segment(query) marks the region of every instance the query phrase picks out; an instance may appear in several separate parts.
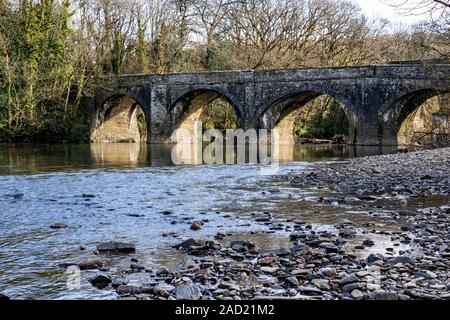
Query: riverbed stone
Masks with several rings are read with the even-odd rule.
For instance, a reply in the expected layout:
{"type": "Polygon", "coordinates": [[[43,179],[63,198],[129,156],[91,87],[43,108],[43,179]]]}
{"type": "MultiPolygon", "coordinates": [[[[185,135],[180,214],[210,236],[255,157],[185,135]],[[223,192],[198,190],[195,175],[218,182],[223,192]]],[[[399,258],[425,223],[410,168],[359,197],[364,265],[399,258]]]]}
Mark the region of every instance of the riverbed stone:
{"type": "Polygon", "coordinates": [[[262,254],[272,253],[279,257],[286,257],[290,255],[291,255],[291,250],[286,248],[279,248],[275,249],[265,249],[259,250],[259,253],[262,254]]]}
{"type": "Polygon", "coordinates": [[[344,285],[342,288],[343,292],[350,293],[348,292],[352,292],[357,289],[360,289],[360,284],[358,283],[351,283],[344,285]]]}
{"type": "Polygon", "coordinates": [[[62,223],[55,223],[49,226],[51,227],[49,228],[54,229],[64,229],[69,227],[66,224],[62,223]]]}
{"type": "Polygon", "coordinates": [[[346,276],[339,281],[339,285],[344,286],[348,284],[354,283],[359,281],[359,279],[355,274],[351,274],[346,276]]]}
{"type": "Polygon", "coordinates": [[[320,272],[323,276],[330,277],[335,277],[337,274],[337,270],[334,268],[324,268],[320,270],[320,272]]]}
{"type": "Polygon", "coordinates": [[[384,257],[382,255],[378,254],[371,254],[366,258],[366,262],[370,265],[378,263],[382,263],[384,261],[384,257]]]}
{"type": "Polygon", "coordinates": [[[175,288],[174,292],[177,300],[200,300],[202,297],[202,290],[200,286],[194,285],[183,285],[175,288]]]}
{"type": "Polygon", "coordinates": [[[131,264],[130,265],[130,269],[136,271],[141,271],[145,270],[145,266],[137,264],[138,263],[133,263],[131,264]]]}
{"type": "Polygon", "coordinates": [[[134,244],[130,243],[119,242],[113,241],[109,241],[111,242],[105,242],[98,245],[97,246],[97,250],[101,253],[109,253],[114,254],[119,253],[126,254],[135,253],[136,251],[136,247],[134,244]]]}
{"type": "Polygon", "coordinates": [[[397,294],[393,292],[389,292],[384,290],[376,290],[369,295],[369,298],[372,300],[398,300],[398,296],[397,294]]]}
{"type": "Polygon", "coordinates": [[[352,291],[351,294],[352,297],[357,300],[363,299],[365,295],[360,290],[356,289],[352,291]]]}
{"type": "Polygon", "coordinates": [[[272,274],[279,270],[279,268],[277,267],[261,267],[261,271],[265,273],[272,274]]]}
{"type": "Polygon", "coordinates": [[[387,261],[388,264],[392,265],[401,264],[405,265],[406,264],[412,265],[413,263],[412,259],[410,257],[402,256],[398,256],[393,258],[392,258],[387,261]]]}
{"type": "Polygon", "coordinates": [[[253,243],[249,241],[237,240],[235,241],[231,241],[230,244],[230,248],[238,252],[244,252],[252,250],[256,247],[253,243]]]}
{"type": "Polygon", "coordinates": [[[286,277],[286,282],[290,285],[296,287],[299,285],[299,281],[298,281],[297,277],[292,276],[287,278],[286,277]]]}
{"type": "Polygon", "coordinates": [[[176,244],[178,245],[171,246],[176,249],[181,249],[186,250],[193,246],[199,246],[200,244],[198,241],[192,238],[191,238],[176,244]]]}
{"type": "Polygon", "coordinates": [[[373,247],[375,244],[375,242],[371,240],[367,239],[368,240],[364,240],[362,244],[367,247],[373,247]]]}
{"type": "Polygon", "coordinates": [[[195,231],[200,230],[203,226],[204,225],[203,221],[197,220],[199,221],[194,221],[191,225],[190,229],[195,231]]]}
{"type": "Polygon", "coordinates": [[[143,287],[139,285],[121,285],[116,288],[116,292],[119,294],[123,295],[124,294],[141,294],[143,290],[143,287]]]}
{"type": "Polygon", "coordinates": [[[106,287],[111,283],[112,283],[112,279],[108,276],[103,274],[100,274],[92,278],[88,281],[94,286],[100,289],[102,289],[106,287]]]}
{"type": "Polygon", "coordinates": [[[322,290],[330,291],[329,290],[331,289],[330,285],[330,281],[325,279],[313,279],[311,282],[314,286],[322,290]]]}
{"type": "Polygon", "coordinates": [[[104,264],[103,260],[98,258],[89,258],[79,263],[78,266],[81,270],[87,270],[96,269],[100,269],[104,264]]]}

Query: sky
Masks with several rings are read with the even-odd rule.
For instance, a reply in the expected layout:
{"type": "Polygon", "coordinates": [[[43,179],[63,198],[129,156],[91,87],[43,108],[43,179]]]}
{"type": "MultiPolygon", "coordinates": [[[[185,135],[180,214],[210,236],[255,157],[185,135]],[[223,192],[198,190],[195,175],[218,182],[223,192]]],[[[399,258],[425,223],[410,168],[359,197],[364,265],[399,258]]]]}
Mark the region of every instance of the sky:
{"type": "Polygon", "coordinates": [[[356,3],[360,5],[364,12],[368,17],[375,18],[383,18],[391,21],[394,25],[398,24],[402,24],[406,26],[411,25],[417,22],[426,17],[427,16],[413,15],[408,15],[403,12],[403,14],[400,13],[398,8],[393,7],[391,4],[399,3],[399,1],[391,0],[352,0],[356,3]]]}

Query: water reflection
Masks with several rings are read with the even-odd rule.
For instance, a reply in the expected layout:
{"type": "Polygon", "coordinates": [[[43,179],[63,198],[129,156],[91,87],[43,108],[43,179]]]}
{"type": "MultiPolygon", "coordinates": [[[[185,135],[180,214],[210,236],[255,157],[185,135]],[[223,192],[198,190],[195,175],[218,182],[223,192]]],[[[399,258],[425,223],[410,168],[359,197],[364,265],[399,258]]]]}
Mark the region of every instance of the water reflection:
{"type": "MultiPolygon", "coordinates": [[[[0,145],[0,175],[13,174],[47,172],[103,168],[125,168],[174,166],[178,164],[187,165],[194,165],[205,163],[202,150],[193,145],[166,145],[128,144],[109,144],[93,143],[95,144],[75,145],[10,145],[6,144],[0,145]],[[178,161],[173,161],[174,154],[178,157],[178,161]]],[[[275,157],[277,161],[284,163],[291,162],[311,162],[329,160],[337,160],[363,156],[390,153],[395,153],[397,148],[389,147],[385,148],[375,147],[358,147],[334,145],[287,145],[278,147],[278,156],[275,157]]],[[[232,153],[223,150],[224,156],[224,163],[230,163],[230,154],[232,158],[232,162],[236,163],[238,157],[235,149],[232,153]]],[[[257,152],[254,146],[246,146],[246,163],[250,162],[249,152],[257,152]]]]}

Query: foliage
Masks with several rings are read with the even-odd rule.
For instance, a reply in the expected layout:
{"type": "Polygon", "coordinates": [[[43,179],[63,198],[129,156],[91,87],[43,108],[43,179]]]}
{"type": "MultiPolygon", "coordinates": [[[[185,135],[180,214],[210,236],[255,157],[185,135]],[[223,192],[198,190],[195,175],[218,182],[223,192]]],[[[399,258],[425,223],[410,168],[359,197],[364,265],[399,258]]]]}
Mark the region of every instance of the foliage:
{"type": "Polygon", "coordinates": [[[342,107],[334,99],[324,96],[326,97],[321,97],[310,103],[305,106],[299,116],[294,129],[297,136],[301,138],[308,138],[331,139],[337,134],[342,134],[347,135],[349,130],[349,125],[347,117],[342,107]]]}
{"type": "Polygon", "coordinates": [[[53,0],[42,0],[38,1],[22,0],[15,5],[8,1],[3,0],[0,4],[0,42],[1,46],[0,57],[0,117],[0,136],[13,140],[34,140],[38,138],[42,140],[50,140],[83,139],[79,132],[81,124],[85,122],[75,106],[69,102],[73,82],[77,75],[71,61],[70,43],[73,32],[69,26],[69,20],[71,15],[69,2],[65,0],[61,2],[53,0]]]}
{"type": "Polygon", "coordinates": [[[203,124],[203,129],[206,130],[214,128],[223,131],[227,129],[237,129],[237,119],[236,114],[234,108],[225,100],[220,98],[216,99],[208,105],[204,107],[203,111],[200,118],[203,124]]]}

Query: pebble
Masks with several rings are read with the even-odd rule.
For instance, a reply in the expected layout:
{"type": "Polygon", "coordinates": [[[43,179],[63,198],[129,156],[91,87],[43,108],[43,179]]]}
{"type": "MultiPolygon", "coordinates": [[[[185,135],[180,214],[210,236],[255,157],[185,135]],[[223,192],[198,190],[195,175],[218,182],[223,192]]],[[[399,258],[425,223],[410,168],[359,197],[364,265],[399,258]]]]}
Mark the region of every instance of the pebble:
{"type": "Polygon", "coordinates": [[[113,241],[109,241],[111,242],[100,243],[102,244],[97,245],[97,251],[100,253],[112,253],[110,254],[120,253],[127,254],[136,252],[136,247],[134,244],[128,243],[119,242],[113,241]]]}
{"type": "Polygon", "coordinates": [[[54,229],[64,229],[69,227],[65,224],[61,223],[56,223],[49,226],[51,227],[49,228],[54,229]]]}
{"type": "Polygon", "coordinates": [[[78,267],[82,270],[100,269],[103,265],[104,264],[102,260],[97,258],[89,258],[85,260],[78,264],[78,267]]]}
{"type": "Polygon", "coordinates": [[[299,282],[297,278],[293,276],[291,277],[286,278],[286,281],[288,284],[293,286],[296,287],[299,285],[299,282]]]}
{"type": "Polygon", "coordinates": [[[138,294],[142,293],[143,289],[143,287],[142,286],[134,285],[121,285],[116,288],[116,292],[119,294],[138,294]]]}
{"type": "Polygon", "coordinates": [[[376,290],[369,295],[369,298],[372,300],[382,300],[386,301],[393,300],[398,300],[398,296],[396,293],[390,292],[383,290],[376,290]]]}
{"type": "Polygon", "coordinates": [[[204,225],[203,221],[194,221],[191,226],[190,229],[195,231],[200,230],[203,226],[204,225]]]}
{"type": "Polygon", "coordinates": [[[103,274],[100,274],[89,280],[90,283],[95,287],[102,289],[108,286],[112,281],[110,277],[103,274]]]}
{"type": "Polygon", "coordinates": [[[175,291],[175,296],[176,300],[200,300],[202,297],[202,290],[199,286],[193,285],[181,285],[183,286],[176,287],[174,291],[175,291]]]}
{"type": "Polygon", "coordinates": [[[356,275],[352,274],[347,276],[346,276],[342,279],[339,281],[339,285],[344,286],[348,284],[353,283],[359,281],[359,279],[356,275]]]}
{"type": "Polygon", "coordinates": [[[357,289],[356,289],[351,292],[351,296],[355,299],[359,300],[364,298],[364,293],[363,293],[357,289]]]}

